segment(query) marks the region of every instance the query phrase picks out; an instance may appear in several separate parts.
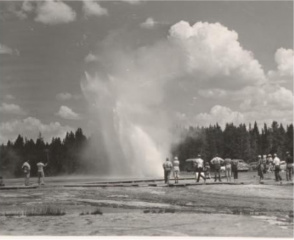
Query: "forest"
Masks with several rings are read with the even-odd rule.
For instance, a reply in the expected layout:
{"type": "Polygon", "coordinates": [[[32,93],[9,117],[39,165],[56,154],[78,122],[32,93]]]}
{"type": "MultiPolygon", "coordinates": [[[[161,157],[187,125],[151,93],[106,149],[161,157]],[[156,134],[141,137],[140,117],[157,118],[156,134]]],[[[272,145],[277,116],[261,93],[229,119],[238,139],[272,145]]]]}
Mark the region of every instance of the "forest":
{"type": "MultiPolygon", "coordinates": [[[[179,128],[174,130],[179,132],[180,140],[173,144],[171,151],[171,155],[179,157],[180,163],[182,167],[186,159],[196,157],[199,153],[205,161],[210,160],[217,154],[221,157],[226,157],[242,159],[248,162],[256,161],[257,156],[261,155],[277,153],[280,158],[284,160],[286,151],[289,151],[293,157],[293,124],[284,126],[275,121],[269,126],[265,125],[259,129],[257,123],[247,126],[243,123],[238,126],[229,123],[222,129],[218,124],[207,127],[199,127],[179,128]]],[[[90,173],[103,174],[107,173],[107,157],[103,148],[103,140],[101,139],[99,146],[93,148],[89,147],[97,144],[97,136],[86,137],[80,127],[74,132],[67,133],[64,139],[57,138],[53,138],[50,143],[45,143],[41,133],[36,140],[28,139],[20,135],[16,138],[14,142],[10,141],[0,146],[0,175],[6,177],[18,177],[22,176],[22,171],[21,166],[25,160],[29,160],[32,169],[30,175],[35,176],[37,172],[36,162],[42,161],[48,164],[46,171],[46,176],[54,176],[68,174],[85,174],[90,173]],[[95,144],[93,144],[93,139],[96,139],[95,144]]]]}

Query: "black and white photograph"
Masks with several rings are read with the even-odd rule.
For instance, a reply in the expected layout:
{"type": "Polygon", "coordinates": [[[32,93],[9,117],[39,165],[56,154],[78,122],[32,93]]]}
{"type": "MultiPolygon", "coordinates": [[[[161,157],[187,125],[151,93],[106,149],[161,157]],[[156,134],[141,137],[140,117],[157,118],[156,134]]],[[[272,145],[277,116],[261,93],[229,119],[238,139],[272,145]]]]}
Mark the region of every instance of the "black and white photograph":
{"type": "Polygon", "coordinates": [[[272,238],[292,239],[294,234],[293,211],[293,55],[293,1],[192,0],[188,1],[173,0],[20,0],[16,1],[0,0],[0,237],[108,237],[195,237],[272,238]]]}

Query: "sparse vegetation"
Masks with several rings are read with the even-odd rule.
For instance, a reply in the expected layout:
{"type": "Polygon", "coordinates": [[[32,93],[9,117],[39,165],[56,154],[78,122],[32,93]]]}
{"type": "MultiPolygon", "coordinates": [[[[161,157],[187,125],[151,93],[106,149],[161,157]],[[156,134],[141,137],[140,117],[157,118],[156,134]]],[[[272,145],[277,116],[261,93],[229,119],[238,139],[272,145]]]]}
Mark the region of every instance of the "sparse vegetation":
{"type": "Polygon", "coordinates": [[[103,212],[99,209],[97,209],[92,212],[84,212],[80,213],[81,216],[86,215],[103,215],[103,212]]]}
{"type": "Polygon", "coordinates": [[[44,205],[46,206],[37,207],[31,208],[33,209],[28,209],[25,213],[26,216],[60,216],[65,215],[65,211],[57,207],[50,205],[44,205]]]}
{"type": "Polygon", "coordinates": [[[5,212],[4,214],[0,214],[3,216],[8,217],[12,217],[31,216],[62,216],[66,214],[65,211],[57,207],[49,205],[47,205],[43,206],[30,208],[24,211],[14,212],[5,212]]]}

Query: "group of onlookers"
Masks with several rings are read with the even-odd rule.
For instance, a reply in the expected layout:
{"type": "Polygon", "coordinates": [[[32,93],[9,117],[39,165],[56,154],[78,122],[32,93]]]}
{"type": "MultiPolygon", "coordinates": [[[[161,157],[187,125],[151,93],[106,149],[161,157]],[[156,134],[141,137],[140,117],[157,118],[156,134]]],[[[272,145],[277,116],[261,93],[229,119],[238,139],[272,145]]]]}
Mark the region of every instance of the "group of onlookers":
{"type": "Polygon", "coordinates": [[[276,153],[272,155],[270,154],[261,156],[261,155],[258,156],[257,167],[258,174],[260,178],[259,180],[262,181],[264,178],[264,174],[268,173],[275,172],[275,181],[282,181],[282,179],[280,175],[281,167],[282,163],[285,163],[286,167],[285,172],[286,170],[286,180],[288,181],[292,181],[293,169],[293,158],[290,154],[290,152],[286,152],[286,161],[282,162],[276,153]]]}
{"type": "MultiPolygon", "coordinates": [[[[201,177],[205,183],[207,178],[211,178],[210,171],[210,166],[213,166],[215,174],[214,178],[215,182],[218,180],[221,182],[221,170],[225,170],[227,181],[231,181],[232,172],[233,174],[234,180],[238,179],[238,160],[233,160],[229,158],[222,159],[217,155],[209,162],[202,159],[200,153],[197,158],[193,159],[193,166],[195,177],[196,182],[199,182],[201,177]]],[[[178,183],[180,170],[178,157],[174,157],[173,163],[167,158],[163,164],[164,172],[164,177],[165,183],[169,183],[171,172],[175,173],[174,174],[175,183],[178,183]]]]}
{"type": "MultiPolygon", "coordinates": [[[[30,167],[29,161],[25,161],[22,166],[23,174],[24,172],[24,182],[25,186],[29,186],[29,182],[31,170],[31,165],[30,167]]],[[[40,185],[44,185],[44,178],[45,176],[44,171],[44,167],[48,166],[42,162],[39,162],[35,165],[37,165],[38,173],[38,184],[40,185]]]]}
{"type": "MultiPolygon", "coordinates": [[[[201,177],[205,183],[207,178],[211,178],[210,175],[210,166],[214,167],[214,179],[215,183],[218,179],[221,183],[221,172],[224,171],[225,173],[226,179],[228,182],[232,180],[232,175],[235,182],[238,177],[238,165],[239,161],[236,159],[232,159],[227,157],[224,159],[221,158],[216,154],[214,158],[209,162],[202,159],[200,153],[197,158],[193,159],[193,166],[195,174],[195,178],[196,182],[199,182],[201,177]]],[[[280,166],[282,162],[281,162],[276,153],[273,156],[270,154],[262,156],[260,155],[258,156],[257,167],[258,174],[260,178],[260,183],[264,178],[264,174],[268,172],[275,172],[275,181],[282,181],[280,174],[281,169],[280,166]]],[[[173,164],[168,157],[163,165],[164,171],[164,175],[165,183],[169,184],[169,181],[172,170],[174,174],[175,183],[178,183],[179,179],[179,174],[180,170],[178,157],[174,157],[173,164]]],[[[287,181],[292,181],[293,169],[293,158],[288,151],[286,154],[286,177],[287,181]]]]}

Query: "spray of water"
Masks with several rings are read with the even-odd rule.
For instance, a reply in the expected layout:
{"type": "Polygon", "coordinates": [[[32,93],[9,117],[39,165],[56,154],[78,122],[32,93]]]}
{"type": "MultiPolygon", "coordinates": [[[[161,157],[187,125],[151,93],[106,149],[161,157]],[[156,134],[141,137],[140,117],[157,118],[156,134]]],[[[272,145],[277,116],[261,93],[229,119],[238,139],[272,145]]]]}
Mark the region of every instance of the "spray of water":
{"type": "Polygon", "coordinates": [[[168,122],[164,113],[160,108],[158,100],[154,99],[154,93],[148,93],[149,97],[145,95],[148,87],[141,88],[138,83],[130,78],[125,80],[111,76],[98,74],[91,76],[86,73],[85,78],[81,84],[83,92],[92,106],[92,114],[93,118],[97,124],[93,126],[100,131],[102,136],[105,149],[107,153],[108,168],[104,170],[110,175],[136,177],[157,177],[162,175],[162,163],[169,152],[170,139],[168,131],[168,122]]]}

